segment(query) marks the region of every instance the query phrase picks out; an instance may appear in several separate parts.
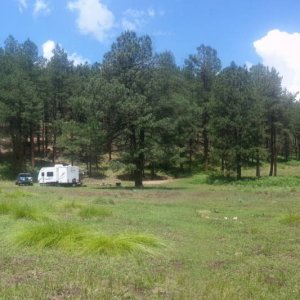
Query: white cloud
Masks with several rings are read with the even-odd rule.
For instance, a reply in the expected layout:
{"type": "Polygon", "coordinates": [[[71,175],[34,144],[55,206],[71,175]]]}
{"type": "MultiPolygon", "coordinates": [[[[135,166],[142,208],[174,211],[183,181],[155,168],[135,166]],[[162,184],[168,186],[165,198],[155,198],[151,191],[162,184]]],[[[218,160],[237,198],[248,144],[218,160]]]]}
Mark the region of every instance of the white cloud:
{"type": "Polygon", "coordinates": [[[161,11],[155,11],[154,9],[150,8],[147,10],[141,10],[127,9],[127,10],[123,12],[123,16],[121,21],[121,25],[123,30],[134,30],[134,31],[138,30],[144,26],[149,20],[154,18],[157,16],[163,16],[165,12],[161,11]]]}
{"type": "Polygon", "coordinates": [[[267,35],[258,40],[254,42],[254,46],[258,55],[262,58],[262,63],[267,66],[275,68],[280,74],[283,77],[282,82],[283,86],[293,93],[299,92],[300,88],[300,33],[288,33],[276,29],[269,31],[267,35]]]}
{"type": "Polygon", "coordinates": [[[135,31],[142,27],[145,23],[145,17],[146,13],[143,11],[135,10],[131,9],[127,9],[127,10],[123,12],[123,17],[121,23],[122,29],[124,30],[128,30],[135,31]]]}
{"type": "Polygon", "coordinates": [[[253,63],[252,62],[247,61],[246,60],[245,65],[248,70],[253,66],[253,63]]]}
{"type": "MultiPolygon", "coordinates": [[[[53,40],[48,40],[42,45],[43,57],[50,61],[54,54],[53,52],[54,48],[55,50],[56,44],[53,40]]],[[[74,65],[77,66],[81,64],[89,63],[91,62],[87,59],[86,59],[76,53],[76,52],[71,54],[67,53],[69,61],[73,61],[74,65]]]]}
{"type": "Polygon", "coordinates": [[[89,34],[96,38],[96,39],[100,41],[104,41],[109,31],[114,27],[114,23],[115,19],[113,14],[106,6],[101,3],[101,0],[77,0],[68,2],[68,9],[71,11],[78,11],[79,14],[77,20],[77,25],[79,29],[82,34],[89,34]]]}
{"type": "Polygon", "coordinates": [[[53,51],[55,48],[56,44],[53,40],[49,40],[45,42],[42,46],[43,53],[43,57],[47,59],[48,60],[50,60],[54,54],[53,55],[53,51]]]}
{"type": "Polygon", "coordinates": [[[148,9],[148,11],[147,11],[149,16],[151,17],[155,17],[156,15],[156,11],[153,9],[148,9]]]}
{"type": "Polygon", "coordinates": [[[45,0],[36,0],[34,4],[34,7],[33,14],[36,15],[44,14],[45,15],[49,14],[51,10],[49,6],[49,2],[48,4],[45,0]]]}
{"type": "Polygon", "coordinates": [[[68,53],[68,59],[72,61],[75,66],[82,65],[80,64],[84,65],[85,63],[89,63],[91,62],[87,59],[86,59],[79,55],[76,52],[69,55],[68,53]]]}
{"type": "Polygon", "coordinates": [[[123,18],[121,22],[121,25],[123,30],[135,31],[137,30],[137,26],[140,25],[135,22],[129,20],[125,18],[123,18]]]}
{"type": "Polygon", "coordinates": [[[26,9],[28,5],[27,0],[18,0],[18,6],[19,10],[21,13],[26,9]]]}

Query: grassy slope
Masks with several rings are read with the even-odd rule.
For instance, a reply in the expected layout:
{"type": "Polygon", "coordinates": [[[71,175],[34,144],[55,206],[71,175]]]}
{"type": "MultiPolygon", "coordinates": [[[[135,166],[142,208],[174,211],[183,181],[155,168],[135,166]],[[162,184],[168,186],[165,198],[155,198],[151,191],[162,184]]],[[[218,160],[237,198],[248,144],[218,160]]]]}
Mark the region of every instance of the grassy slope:
{"type": "MultiPolygon", "coordinates": [[[[202,299],[300,299],[300,293],[300,200],[300,180],[297,176],[300,165],[285,165],[279,172],[286,176],[275,179],[263,178],[258,181],[248,180],[238,184],[215,179],[213,184],[207,184],[206,176],[198,175],[191,178],[175,181],[165,186],[149,187],[143,190],[125,189],[104,189],[97,185],[79,188],[15,187],[11,182],[1,183],[1,201],[5,204],[2,215],[0,207],[0,299],[113,299],[202,299]],[[133,234],[142,234],[153,237],[164,245],[154,248],[144,245],[149,251],[116,252],[100,254],[82,251],[73,240],[65,247],[40,247],[16,245],[20,234],[29,226],[42,224],[49,221],[73,224],[78,230],[100,233],[108,237],[117,237],[133,234]],[[25,214],[18,212],[24,206],[25,214]]],[[[245,174],[250,175],[254,170],[248,170],[245,174]]]]}

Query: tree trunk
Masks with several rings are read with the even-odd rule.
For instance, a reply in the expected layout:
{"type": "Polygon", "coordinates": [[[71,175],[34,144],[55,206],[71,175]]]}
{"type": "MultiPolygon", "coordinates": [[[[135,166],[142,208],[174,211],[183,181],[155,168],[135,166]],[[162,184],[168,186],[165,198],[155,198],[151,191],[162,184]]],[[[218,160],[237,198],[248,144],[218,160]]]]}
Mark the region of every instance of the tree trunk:
{"type": "Polygon", "coordinates": [[[143,180],[142,173],[140,169],[138,169],[134,171],[134,177],[135,187],[138,188],[142,188],[143,186],[143,180]]]}
{"type": "Polygon", "coordinates": [[[90,146],[89,149],[89,167],[88,171],[89,173],[89,177],[93,176],[92,175],[92,151],[90,146]]]}
{"type": "Polygon", "coordinates": [[[136,169],[134,173],[135,181],[135,186],[136,188],[140,188],[143,187],[143,179],[144,161],[144,153],[145,135],[144,129],[141,129],[139,135],[139,147],[135,149],[140,151],[137,159],[136,162],[136,169]]]}
{"type": "Polygon", "coordinates": [[[56,152],[56,134],[54,134],[53,139],[53,155],[52,160],[53,164],[55,164],[56,152]]]}
{"type": "Polygon", "coordinates": [[[204,171],[208,171],[209,157],[209,141],[208,132],[206,128],[204,128],[203,133],[203,139],[204,155],[204,171]]]}
{"type": "Polygon", "coordinates": [[[107,145],[108,150],[109,160],[110,162],[112,159],[112,144],[110,140],[107,145]]]}
{"type": "Polygon", "coordinates": [[[191,173],[192,169],[192,156],[193,152],[192,148],[193,144],[193,141],[190,137],[189,142],[189,170],[191,173]]]}
{"type": "Polygon", "coordinates": [[[137,168],[134,171],[134,177],[135,187],[138,188],[142,188],[143,186],[143,172],[144,166],[143,168],[144,162],[144,154],[142,153],[140,153],[136,161],[135,167],[137,168]]]}
{"type": "Polygon", "coordinates": [[[221,170],[224,174],[225,168],[225,163],[223,155],[221,158],[221,170]]]}
{"type": "Polygon", "coordinates": [[[37,138],[38,153],[39,156],[41,153],[41,138],[40,133],[38,133],[37,138]]]}
{"type": "Polygon", "coordinates": [[[143,187],[143,179],[144,159],[144,152],[143,154],[144,148],[144,142],[145,138],[143,129],[140,130],[139,135],[139,140],[137,143],[136,134],[136,130],[133,125],[131,129],[130,140],[130,145],[131,149],[130,149],[134,156],[136,155],[137,151],[139,151],[139,153],[136,157],[132,157],[133,161],[135,165],[135,169],[133,173],[134,180],[135,186],[136,188],[140,188],[143,187]]]}
{"type": "Polygon", "coordinates": [[[260,158],[259,151],[257,148],[256,153],[256,177],[259,178],[260,178],[261,174],[260,173],[260,158]]]}
{"type": "Polygon", "coordinates": [[[48,136],[48,128],[45,122],[44,125],[44,133],[43,131],[44,137],[44,144],[43,142],[44,154],[45,156],[48,155],[48,143],[49,145],[48,136]]]}
{"type": "Polygon", "coordinates": [[[17,170],[21,170],[23,166],[23,158],[22,145],[22,141],[21,136],[22,138],[22,134],[19,124],[17,127],[12,121],[10,124],[9,132],[10,130],[10,135],[12,143],[13,155],[14,163],[16,167],[17,170]]]}
{"type": "Polygon", "coordinates": [[[277,176],[277,155],[278,151],[277,146],[277,136],[276,129],[274,126],[274,176],[277,176]]]}
{"type": "Polygon", "coordinates": [[[156,174],[155,169],[155,163],[153,163],[155,162],[151,163],[151,178],[152,180],[155,179],[156,174]]]}
{"type": "Polygon", "coordinates": [[[31,165],[33,169],[35,166],[35,152],[34,137],[33,130],[34,129],[30,128],[30,146],[31,152],[30,150],[31,154],[31,165]]]}
{"type": "Polygon", "coordinates": [[[270,165],[269,176],[273,176],[274,168],[274,160],[275,156],[274,151],[274,125],[272,124],[271,128],[270,145],[270,165]]]}
{"type": "Polygon", "coordinates": [[[236,156],[236,168],[237,176],[237,180],[240,180],[242,177],[241,162],[241,157],[240,153],[237,153],[236,156]]]}

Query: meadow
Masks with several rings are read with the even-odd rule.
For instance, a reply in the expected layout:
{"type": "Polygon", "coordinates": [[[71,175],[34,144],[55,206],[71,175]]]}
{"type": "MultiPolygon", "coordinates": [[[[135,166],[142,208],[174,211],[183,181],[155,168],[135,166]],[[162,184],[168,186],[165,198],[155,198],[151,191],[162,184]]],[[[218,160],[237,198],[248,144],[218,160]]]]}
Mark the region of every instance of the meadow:
{"type": "Polygon", "coordinates": [[[19,187],[8,181],[0,183],[0,299],[291,299],[300,299],[300,163],[295,162],[288,164],[281,164],[278,178],[261,177],[258,181],[252,177],[253,170],[243,170],[247,178],[238,182],[204,174],[198,174],[188,178],[172,180],[158,186],[148,185],[143,189],[134,189],[125,183],[120,187],[106,187],[96,183],[76,188],[52,187],[41,187],[36,184],[32,187],[19,187]]]}

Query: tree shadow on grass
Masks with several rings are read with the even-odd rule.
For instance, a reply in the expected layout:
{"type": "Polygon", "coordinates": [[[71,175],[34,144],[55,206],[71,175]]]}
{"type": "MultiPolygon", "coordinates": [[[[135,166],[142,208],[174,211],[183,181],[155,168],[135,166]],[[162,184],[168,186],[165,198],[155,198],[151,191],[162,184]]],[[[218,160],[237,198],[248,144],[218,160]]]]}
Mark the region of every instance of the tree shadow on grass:
{"type": "Polygon", "coordinates": [[[184,190],[188,188],[183,187],[170,187],[157,185],[155,186],[144,186],[139,188],[132,186],[134,187],[126,186],[119,186],[107,185],[103,186],[99,185],[101,186],[96,186],[92,187],[93,189],[110,190],[114,190],[119,191],[123,190],[127,191],[140,190],[171,190],[169,191],[176,190],[184,190]]]}
{"type": "Polygon", "coordinates": [[[204,180],[206,184],[215,185],[241,184],[252,182],[256,182],[256,181],[260,180],[260,178],[250,177],[243,177],[243,178],[238,180],[234,177],[228,177],[220,175],[212,174],[208,176],[207,176],[205,180],[204,180]]]}

